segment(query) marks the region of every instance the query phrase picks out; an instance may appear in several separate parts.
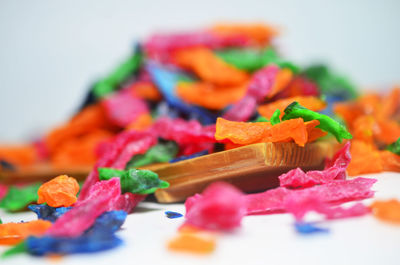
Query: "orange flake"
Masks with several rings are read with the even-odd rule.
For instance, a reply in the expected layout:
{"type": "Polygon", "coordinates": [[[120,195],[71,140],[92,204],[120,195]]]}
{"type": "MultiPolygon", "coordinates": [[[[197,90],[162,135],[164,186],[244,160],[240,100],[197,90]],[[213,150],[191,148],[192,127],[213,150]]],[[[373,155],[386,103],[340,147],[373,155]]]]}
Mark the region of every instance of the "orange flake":
{"type": "Polygon", "coordinates": [[[270,43],[271,40],[278,35],[278,31],[274,28],[260,23],[256,23],[252,24],[218,24],[212,27],[212,31],[217,34],[224,36],[242,36],[246,37],[251,40],[255,44],[260,46],[264,46],[270,43]]]}
{"type": "Polygon", "coordinates": [[[246,82],[249,78],[247,73],[232,66],[228,64],[218,57],[210,50],[206,48],[200,47],[195,47],[177,51],[174,55],[175,62],[182,67],[193,71],[204,81],[212,83],[218,86],[232,86],[241,85],[246,82]]]}
{"type": "Polygon", "coordinates": [[[243,84],[239,86],[227,87],[220,88],[210,83],[202,82],[197,82],[193,83],[187,82],[182,82],[177,85],[176,92],[178,96],[188,103],[198,105],[209,109],[218,110],[222,109],[240,100],[245,94],[247,90],[247,83],[243,84]]]}
{"type": "Polygon", "coordinates": [[[288,98],[280,99],[267,104],[261,105],[258,107],[258,111],[261,115],[265,117],[270,118],[274,112],[278,109],[281,111],[280,119],[284,114],[284,109],[290,104],[296,101],[301,105],[313,111],[318,111],[323,109],[326,107],[326,103],[322,100],[316,97],[312,96],[295,96],[297,97],[292,97],[288,98]]]}
{"type": "Polygon", "coordinates": [[[173,251],[193,253],[194,254],[208,254],[212,253],[215,249],[216,245],[216,241],[214,237],[210,235],[206,235],[198,233],[194,233],[190,232],[188,233],[184,232],[186,233],[181,233],[173,239],[169,241],[167,246],[169,250],[173,251]]]}
{"type": "Polygon", "coordinates": [[[16,223],[12,223],[0,224],[0,245],[13,245],[17,244],[22,241],[29,236],[40,236],[44,234],[52,225],[50,221],[40,220],[35,220],[35,221],[16,223]]]}
{"type": "Polygon", "coordinates": [[[0,159],[4,160],[12,164],[19,166],[28,166],[33,164],[38,158],[37,159],[37,154],[35,149],[34,146],[30,145],[14,145],[16,146],[8,145],[10,146],[5,145],[4,146],[0,146],[0,159]]]}
{"type": "Polygon", "coordinates": [[[260,122],[254,123],[248,122],[239,122],[229,121],[222,118],[217,118],[215,138],[219,141],[227,139],[228,140],[235,144],[243,145],[266,142],[287,142],[292,140],[300,146],[304,146],[309,140],[308,136],[310,132],[312,135],[311,141],[314,141],[318,137],[325,135],[325,133],[314,127],[319,126],[319,121],[311,121],[306,123],[300,118],[283,121],[275,125],[272,125],[268,122],[260,122]]]}
{"type": "Polygon", "coordinates": [[[46,203],[52,207],[66,207],[70,206],[76,202],[77,198],[76,196],[79,190],[79,185],[77,181],[73,178],[66,175],[61,175],[41,185],[38,191],[38,204],[46,203]]]}
{"type": "Polygon", "coordinates": [[[136,119],[126,127],[126,130],[132,130],[132,129],[140,131],[148,129],[152,124],[153,120],[150,114],[148,113],[143,113],[136,119]]]}
{"type": "Polygon", "coordinates": [[[270,91],[267,96],[269,98],[271,98],[284,89],[288,86],[291,81],[293,77],[293,73],[290,69],[286,68],[282,69],[280,69],[276,76],[275,81],[270,91]]]}
{"type": "Polygon", "coordinates": [[[400,224],[400,201],[399,201],[395,199],[391,199],[393,200],[383,201],[376,201],[372,203],[371,207],[373,215],[379,219],[393,223],[398,224],[400,224]]]}
{"type": "Polygon", "coordinates": [[[129,88],[135,96],[139,97],[140,98],[146,99],[154,101],[160,101],[162,98],[162,96],[155,85],[150,81],[139,81],[134,83],[129,87],[129,88]]]}
{"type": "Polygon", "coordinates": [[[353,140],[351,145],[350,152],[352,158],[349,165],[347,169],[349,176],[355,176],[361,174],[374,173],[378,173],[383,171],[383,166],[382,164],[380,152],[372,145],[359,140],[353,140]]]}

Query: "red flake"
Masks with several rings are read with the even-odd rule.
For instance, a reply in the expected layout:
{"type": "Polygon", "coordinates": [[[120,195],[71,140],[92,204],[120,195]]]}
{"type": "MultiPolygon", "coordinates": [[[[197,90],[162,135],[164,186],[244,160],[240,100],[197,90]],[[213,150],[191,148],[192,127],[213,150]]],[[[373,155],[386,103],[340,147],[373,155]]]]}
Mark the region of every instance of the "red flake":
{"type": "Polygon", "coordinates": [[[103,143],[97,152],[100,157],[85,182],[81,190],[79,197],[79,201],[87,198],[90,187],[99,181],[97,168],[102,167],[109,167],[117,169],[124,169],[129,160],[136,154],[143,154],[152,146],[157,143],[157,136],[152,131],[124,131],[116,136],[109,142],[103,143]]]}
{"type": "Polygon", "coordinates": [[[146,195],[142,195],[134,194],[128,192],[128,193],[121,194],[121,195],[116,202],[112,210],[122,210],[128,213],[130,213],[136,206],[136,205],[146,197],[146,195]]]}
{"type": "Polygon", "coordinates": [[[5,197],[8,192],[8,186],[5,185],[0,183],[0,202],[3,198],[4,197],[5,197]]]}

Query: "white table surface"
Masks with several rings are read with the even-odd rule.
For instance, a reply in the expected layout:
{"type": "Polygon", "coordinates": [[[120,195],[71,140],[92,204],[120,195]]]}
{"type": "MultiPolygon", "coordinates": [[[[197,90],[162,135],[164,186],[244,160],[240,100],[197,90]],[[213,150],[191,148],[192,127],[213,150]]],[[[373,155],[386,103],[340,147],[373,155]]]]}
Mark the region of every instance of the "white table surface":
{"type": "MultiPolygon", "coordinates": [[[[12,265],[17,264],[104,264],[216,264],[313,264],[400,264],[400,226],[385,223],[376,219],[371,215],[355,218],[323,222],[319,225],[330,229],[330,234],[298,235],[293,228],[294,218],[288,214],[282,214],[244,217],[242,227],[232,234],[223,234],[217,237],[217,247],[214,253],[206,256],[200,256],[170,252],[166,248],[166,242],[176,235],[177,228],[183,223],[183,218],[171,219],[165,218],[164,211],[168,210],[184,213],[184,204],[172,204],[168,205],[146,202],[140,204],[135,213],[129,215],[122,230],[117,233],[124,241],[124,245],[115,249],[95,254],[73,255],[65,257],[56,263],[46,258],[36,258],[24,254],[5,260],[0,260],[0,264],[12,265]]],[[[374,199],[386,199],[395,198],[400,199],[400,173],[383,173],[372,175],[363,175],[367,177],[376,177],[378,181],[373,188],[376,192],[375,197],[364,201],[368,206],[374,199]]],[[[35,215],[31,213],[8,214],[0,211],[3,222],[18,221],[26,221],[35,219],[35,215]]],[[[306,218],[317,219],[320,217],[311,213],[306,218]]],[[[0,252],[4,251],[6,247],[0,247],[0,252]]]]}

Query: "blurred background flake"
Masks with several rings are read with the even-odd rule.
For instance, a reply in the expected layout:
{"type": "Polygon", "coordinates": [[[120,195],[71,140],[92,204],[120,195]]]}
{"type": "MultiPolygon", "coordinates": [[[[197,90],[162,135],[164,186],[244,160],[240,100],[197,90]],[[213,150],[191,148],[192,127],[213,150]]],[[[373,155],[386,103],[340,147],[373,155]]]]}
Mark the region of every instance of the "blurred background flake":
{"type": "Polygon", "coordinates": [[[219,21],[248,22],[266,22],[280,27],[279,47],[285,56],[303,65],[321,61],[328,63],[350,78],[363,89],[384,89],[400,80],[400,36],[398,32],[400,25],[400,1],[393,0],[379,1],[345,1],[292,0],[270,1],[261,0],[223,1],[205,0],[199,1],[171,0],[167,1],[81,0],[62,1],[46,0],[1,0],[0,6],[0,142],[17,142],[31,139],[68,119],[79,107],[89,87],[130,54],[136,42],[156,31],[186,30],[206,27],[219,21]]]}

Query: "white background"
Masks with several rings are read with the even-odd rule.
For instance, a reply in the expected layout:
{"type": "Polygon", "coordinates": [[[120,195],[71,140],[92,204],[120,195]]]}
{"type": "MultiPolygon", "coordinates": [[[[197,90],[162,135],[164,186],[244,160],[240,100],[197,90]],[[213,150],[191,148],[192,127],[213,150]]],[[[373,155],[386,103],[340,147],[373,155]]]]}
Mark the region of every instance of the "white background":
{"type": "MultiPolygon", "coordinates": [[[[288,214],[262,215],[248,216],[243,219],[241,228],[232,233],[220,234],[217,238],[217,246],[215,252],[210,255],[200,256],[169,252],[166,247],[168,241],[177,235],[177,228],[184,222],[183,218],[175,219],[167,219],[163,212],[167,210],[184,213],[184,206],[180,204],[167,204],[141,203],[134,213],[128,216],[122,230],[116,233],[126,242],[123,246],[116,249],[95,254],[73,255],[64,257],[61,262],[57,263],[46,258],[34,258],[24,254],[8,260],[0,260],[0,264],[15,265],[57,264],[64,265],[84,265],[88,264],[105,265],[119,265],[123,264],[138,265],[152,264],[157,265],[167,264],[176,265],[216,264],[221,265],[245,265],[260,264],[277,265],[281,264],[328,265],[398,265],[400,258],[399,248],[400,244],[400,226],[380,221],[376,219],[371,215],[355,218],[321,222],[319,226],[331,229],[329,234],[298,235],[293,228],[294,218],[288,214]]],[[[400,199],[400,173],[384,173],[367,176],[376,177],[379,181],[372,187],[376,192],[374,199],[368,199],[363,202],[368,205],[375,199],[385,200],[392,198],[400,199]]],[[[0,211],[3,222],[37,219],[33,213],[27,213],[8,215],[0,211]]],[[[309,220],[321,220],[320,216],[310,213],[305,217],[309,220]]],[[[0,246],[0,254],[7,248],[0,246]]]]}
{"type": "Polygon", "coordinates": [[[330,63],[341,72],[347,74],[364,89],[386,89],[394,83],[400,81],[400,15],[400,1],[360,1],[338,0],[334,1],[300,0],[259,1],[255,0],[229,1],[204,0],[192,1],[163,0],[158,1],[86,0],[70,0],[66,1],[54,0],[0,0],[0,142],[27,140],[66,120],[78,106],[90,84],[107,73],[131,51],[134,42],[143,38],[156,30],[190,29],[203,27],[218,21],[264,21],[281,26],[282,34],[280,39],[281,49],[288,57],[303,64],[318,60],[322,60],[330,63]]]}

